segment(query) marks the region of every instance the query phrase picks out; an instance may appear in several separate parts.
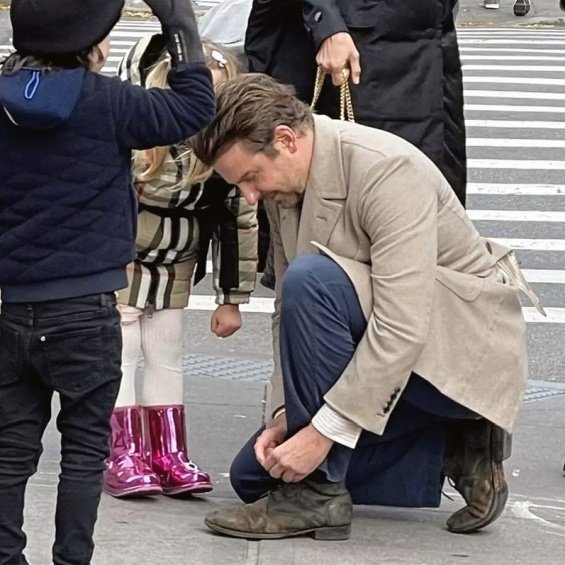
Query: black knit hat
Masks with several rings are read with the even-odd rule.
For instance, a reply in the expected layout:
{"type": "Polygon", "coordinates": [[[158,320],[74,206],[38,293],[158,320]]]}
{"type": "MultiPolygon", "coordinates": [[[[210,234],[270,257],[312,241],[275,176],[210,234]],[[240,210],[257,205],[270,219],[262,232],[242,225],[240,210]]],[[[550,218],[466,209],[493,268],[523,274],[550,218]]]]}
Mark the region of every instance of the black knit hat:
{"type": "Polygon", "coordinates": [[[104,39],[119,20],[124,4],[124,0],[12,0],[10,13],[13,30],[13,44],[17,52],[35,54],[67,54],[76,53],[94,46],[104,39]]]}

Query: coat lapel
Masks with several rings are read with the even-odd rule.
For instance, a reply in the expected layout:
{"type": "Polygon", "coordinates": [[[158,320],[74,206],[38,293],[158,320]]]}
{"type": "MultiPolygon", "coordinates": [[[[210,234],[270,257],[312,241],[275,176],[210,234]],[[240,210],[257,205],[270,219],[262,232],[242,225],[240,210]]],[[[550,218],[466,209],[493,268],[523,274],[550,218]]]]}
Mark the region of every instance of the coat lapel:
{"type": "Polygon", "coordinates": [[[324,116],[314,116],[315,124],[315,135],[313,156],[301,214],[296,247],[296,254],[316,251],[310,242],[314,241],[323,245],[327,244],[338,219],[342,212],[345,199],[348,191],[342,165],[341,146],[339,132],[336,126],[337,122],[324,116]]]}
{"type": "Polygon", "coordinates": [[[298,238],[301,214],[299,207],[289,209],[279,208],[280,228],[280,234],[285,254],[289,262],[298,254],[298,238]]]}

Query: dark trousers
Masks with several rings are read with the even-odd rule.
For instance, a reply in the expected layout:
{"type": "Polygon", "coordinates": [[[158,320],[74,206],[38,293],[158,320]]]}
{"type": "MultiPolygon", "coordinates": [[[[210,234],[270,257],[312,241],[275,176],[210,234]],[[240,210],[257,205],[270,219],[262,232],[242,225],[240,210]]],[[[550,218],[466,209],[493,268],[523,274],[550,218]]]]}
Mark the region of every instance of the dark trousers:
{"type": "MultiPolygon", "coordinates": [[[[308,424],[324,402],[323,397],[339,378],[351,359],[366,329],[366,323],[354,288],[344,271],[333,260],[321,255],[305,255],[296,259],[289,267],[283,280],[280,331],[280,344],[289,437],[308,424]]],[[[475,414],[444,396],[433,386],[417,375],[413,374],[392,413],[382,436],[363,431],[355,450],[335,443],[321,468],[332,481],[345,481],[355,503],[419,507],[439,505],[443,476],[443,464],[447,425],[453,419],[477,418],[475,414]]],[[[278,483],[257,463],[253,449],[257,433],[241,450],[232,464],[230,475],[233,488],[244,502],[253,502],[278,483]]]]}
{"type": "Polygon", "coordinates": [[[57,418],[57,426],[61,434],[61,463],[55,520],[56,537],[53,549],[53,562],[58,565],[86,565],[90,563],[94,547],[93,535],[101,493],[104,461],[108,454],[109,421],[119,389],[121,374],[121,333],[114,293],[41,303],[26,304],[2,303],[0,318],[0,565],[26,565],[27,561],[23,554],[27,536],[22,532],[25,490],[28,480],[35,473],[42,450],[42,436],[51,417],[51,402],[54,391],[59,393],[61,408],[57,418]]]}

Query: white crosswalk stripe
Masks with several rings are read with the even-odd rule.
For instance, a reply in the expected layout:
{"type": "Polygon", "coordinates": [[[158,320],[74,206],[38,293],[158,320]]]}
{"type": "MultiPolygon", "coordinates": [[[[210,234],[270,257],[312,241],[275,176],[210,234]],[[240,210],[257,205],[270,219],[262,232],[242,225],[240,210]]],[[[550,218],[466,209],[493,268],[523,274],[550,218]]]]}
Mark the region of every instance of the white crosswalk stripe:
{"type": "Polygon", "coordinates": [[[561,239],[565,222],[565,174],[565,119],[565,66],[564,31],[549,29],[488,28],[458,30],[464,75],[467,140],[469,164],[468,209],[481,234],[514,248],[528,280],[546,303],[547,319],[525,302],[524,315],[532,331],[540,324],[553,324],[557,327],[565,323],[565,267],[565,239],[561,239]]]}
{"type": "MultiPolygon", "coordinates": [[[[460,49],[464,70],[469,161],[468,207],[470,216],[477,224],[482,234],[514,248],[522,264],[527,279],[534,285],[550,285],[553,289],[565,284],[565,239],[556,238],[555,230],[547,231],[547,238],[532,230],[537,226],[565,226],[565,158],[562,151],[565,146],[565,76],[564,31],[549,29],[459,29],[460,49]],[[534,258],[534,268],[528,264],[534,258]]],[[[105,72],[111,74],[116,72],[118,64],[134,41],[146,34],[158,32],[160,28],[156,21],[122,21],[113,33],[111,54],[105,72]]],[[[565,324],[565,299],[555,307],[547,308],[548,318],[543,318],[529,305],[523,309],[528,323],[565,324]]],[[[271,298],[254,297],[243,311],[266,314],[272,312],[273,302],[271,298]]],[[[188,309],[210,310],[215,308],[214,296],[209,295],[193,295],[188,309]]],[[[218,0],[196,2],[204,9],[216,4],[218,0]]],[[[8,55],[11,45],[0,45],[0,56],[8,55]]]]}

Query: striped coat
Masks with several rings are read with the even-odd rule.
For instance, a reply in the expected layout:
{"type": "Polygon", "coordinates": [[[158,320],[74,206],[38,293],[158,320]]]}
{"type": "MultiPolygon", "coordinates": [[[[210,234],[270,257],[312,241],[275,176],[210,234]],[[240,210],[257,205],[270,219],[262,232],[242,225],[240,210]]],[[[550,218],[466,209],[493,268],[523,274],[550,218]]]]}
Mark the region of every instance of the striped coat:
{"type": "MultiPolygon", "coordinates": [[[[149,182],[139,182],[139,175],[143,172],[134,167],[133,176],[139,204],[138,227],[135,261],[128,266],[128,287],[119,293],[119,303],[144,309],[185,308],[188,302],[193,276],[196,270],[196,283],[204,276],[208,251],[212,248],[213,278],[217,304],[239,304],[248,302],[256,282],[258,234],[256,207],[247,204],[236,187],[229,185],[215,175],[205,182],[183,187],[181,182],[189,173],[193,164],[191,150],[185,145],[180,144],[171,148],[159,177],[149,182]]],[[[141,40],[126,57],[123,75],[134,82],[140,81],[140,60],[149,42],[141,40]]]]}

